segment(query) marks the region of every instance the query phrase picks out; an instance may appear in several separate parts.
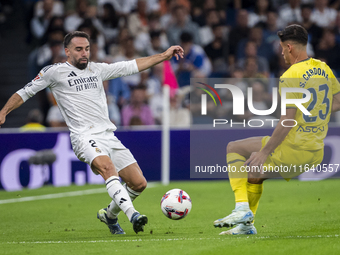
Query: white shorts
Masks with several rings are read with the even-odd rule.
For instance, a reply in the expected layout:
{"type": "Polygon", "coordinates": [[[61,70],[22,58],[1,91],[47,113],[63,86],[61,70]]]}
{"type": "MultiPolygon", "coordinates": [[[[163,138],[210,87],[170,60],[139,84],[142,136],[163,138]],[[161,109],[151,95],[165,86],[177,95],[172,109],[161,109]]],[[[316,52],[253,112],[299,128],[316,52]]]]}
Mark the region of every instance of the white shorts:
{"type": "MultiPolygon", "coordinates": [[[[127,149],[115,135],[112,131],[105,131],[100,133],[95,134],[77,135],[71,134],[71,141],[73,150],[78,158],[80,160],[86,163],[91,167],[92,162],[97,156],[106,155],[110,157],[117,171],[118,172],[128,166],[136,162],[136,161],[129,149],[127,149]]],[[[94,171],[93,172],[98,175],[98,172],[94,171]]]]}

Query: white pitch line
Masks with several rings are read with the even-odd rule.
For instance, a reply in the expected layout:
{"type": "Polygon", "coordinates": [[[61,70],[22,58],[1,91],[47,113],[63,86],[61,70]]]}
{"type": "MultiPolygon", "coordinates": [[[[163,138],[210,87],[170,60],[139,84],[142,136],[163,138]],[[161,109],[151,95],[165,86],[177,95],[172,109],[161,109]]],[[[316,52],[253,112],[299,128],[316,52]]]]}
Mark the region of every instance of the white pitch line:
{"type": "MultiPolygon", "coordinates": [[[[59,193],[42,195],[26,197],[10,199],[0,200],[0,204],[5,204],[23,202],[40,200],[53,199],[57,198],[70,197],[88,195],[92,194],[105,193],[107,192],[105,188],[99,188],[95,189],[92,189],[77,191],[59,193]]],[[[147,188],[151,188],[156,186],[158,184],[156,183],[148,183],[148,184],[147,188]]]]}
{"type": "Polygon", "coordinates": [[[92,189],[79,191],[67,192],[51,194],[42,195],[26,197],[10,199],[0,200],[0,204],[4,204],[21,202],[32,201],[49,199],[53,199],[57,198],[68,197],[78,196],[91,194],[102,193],[106,192],[106,189],[104,188],[99,188],[97,189],[92,189]]]}
{"type": "MultiPolygon", "coordinates": [[[[20,242],[4,242],[0,243],[1,244],[68,244],[91,243],[109,243],[144,242],[159,242],[182,241],[189,241],[212,240],[220,240],[222,241],[226,239],[222,237],[213,238],[209,237],[205,238],[203,237],[201,238],[170,238],[166,239],[162,238],[156,239],[127,239],[105,240],[99,240],[77,241],[42,241],[28,242],[24,241],[20,242]]],[[[299,239],[322,238],[338,238],[340,235],[325,235],[303,236],[249,236],[245,237],[245,236],[232,237],[237,239],[244,238],[249,239],[247,238],[254,239],[299,239]]]]}

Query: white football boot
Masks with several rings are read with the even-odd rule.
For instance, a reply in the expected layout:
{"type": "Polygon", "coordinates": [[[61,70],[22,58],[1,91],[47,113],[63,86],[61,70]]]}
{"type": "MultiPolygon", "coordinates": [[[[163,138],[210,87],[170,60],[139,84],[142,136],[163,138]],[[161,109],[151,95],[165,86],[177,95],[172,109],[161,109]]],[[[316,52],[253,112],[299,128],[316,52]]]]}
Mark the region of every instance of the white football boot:
{"type": "Polygon", "coordinates": [[[257,234],[257,230],[256,229],[252,223],[248,224],[239,224],[235,227],[234,228],[227,231],[224,231],[219,234],[220,235],[252,235],[257,234]]]}
{"type": "Polygon", "coordinates": [[[233,210],[231,214],[223,218],[214,221],[214,226],[222,228],[223,227],[232,227],[238,224],[251,224],[254,218],[254,216],[251,210],[247,208],[248,209],[244,209],[240,208],[241,209],[237,209],[233,210]]]}

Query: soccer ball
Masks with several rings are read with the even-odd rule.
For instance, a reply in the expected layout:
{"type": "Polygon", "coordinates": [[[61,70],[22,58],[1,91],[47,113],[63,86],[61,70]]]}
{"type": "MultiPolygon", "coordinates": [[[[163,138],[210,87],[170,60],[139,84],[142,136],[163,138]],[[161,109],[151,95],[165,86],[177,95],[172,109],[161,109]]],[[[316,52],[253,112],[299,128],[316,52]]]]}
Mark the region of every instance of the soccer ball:
{"type": "Polygon", "coordinates": [[[180,189],[173,189],[166,192],[166,193],[162,198],[160,203],[163,214],[167,217],[173,220],[178,220],[182,219],[188,215],[191,209],[192,205],[191,200],[188,194],[184,191],[180,189]]]}

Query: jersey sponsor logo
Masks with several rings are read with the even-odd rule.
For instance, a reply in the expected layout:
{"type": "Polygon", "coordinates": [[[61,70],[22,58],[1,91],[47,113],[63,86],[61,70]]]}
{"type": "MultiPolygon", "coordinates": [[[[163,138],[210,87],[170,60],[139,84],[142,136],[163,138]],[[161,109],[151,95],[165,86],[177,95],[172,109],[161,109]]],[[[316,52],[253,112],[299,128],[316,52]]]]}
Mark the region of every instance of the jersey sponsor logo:
{"type": "Polygon", "coordinates": [[[68,82],[70,87],[77,85],[88,83],[94,82],[98,82],[100,80],[96,77],[98,76],[92,76],[90,77],[81,77],[74,79],[69,79],[68,82]]]}
{"type": "Polygon", "coordinates": [[[74,86],[76,91],[79,92],[84,90],[93,89],[97,89],[99,85],[98,86],[99,78],[98,80],[97,76],[91,76],[89,77],[82,77],[71,79],[68,80],[69,86],[72,87],[74,86]]]}
{"type": "Polygon", "coordinates": [[[304,126],[306,127],[299,126],[296,132],[300,132],[313,133],[322,132],[326,129],[325,128],[324,126],[320,127],[310,126],[304,126]]]}
{"type": "Polygon", "coordinates": [[[68,77],[77,76],[75,72],[74,74],[73,70],[68,76],[68,77]]]}

